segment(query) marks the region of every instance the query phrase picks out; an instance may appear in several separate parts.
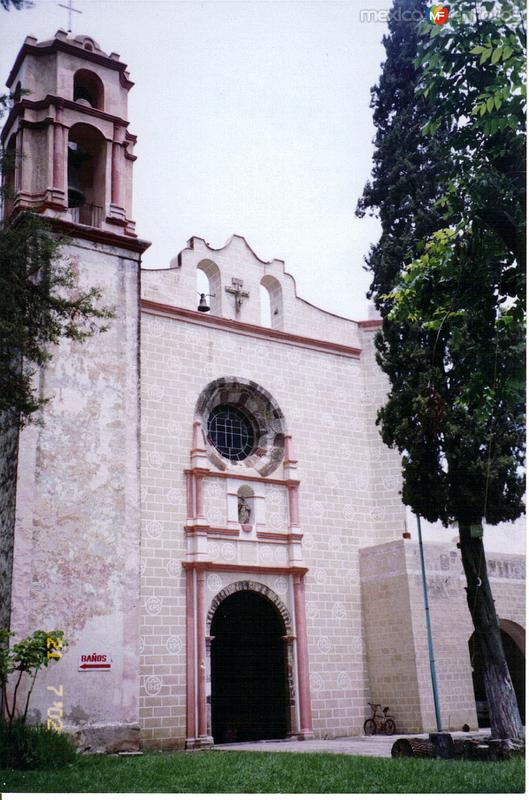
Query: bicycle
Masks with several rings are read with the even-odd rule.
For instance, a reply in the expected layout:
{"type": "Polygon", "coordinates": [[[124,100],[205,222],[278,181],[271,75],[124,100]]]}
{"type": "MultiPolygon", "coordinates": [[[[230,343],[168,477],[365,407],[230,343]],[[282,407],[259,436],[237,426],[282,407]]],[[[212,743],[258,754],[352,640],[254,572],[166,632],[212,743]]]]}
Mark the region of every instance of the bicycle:
{"type": "Polygon", "coordinates": [[[389,710],[388,706],[384,707],[381,712],[376,711],[381,708],[381,704],[368,703],[372,711],[372,717],[365,720],[363,728],[365,735],[373,735],[377,733],[383,733],[387,735],[391,735],[395,733],[396,729],[396,725],[394,719],[386,714],[389,710]]]}

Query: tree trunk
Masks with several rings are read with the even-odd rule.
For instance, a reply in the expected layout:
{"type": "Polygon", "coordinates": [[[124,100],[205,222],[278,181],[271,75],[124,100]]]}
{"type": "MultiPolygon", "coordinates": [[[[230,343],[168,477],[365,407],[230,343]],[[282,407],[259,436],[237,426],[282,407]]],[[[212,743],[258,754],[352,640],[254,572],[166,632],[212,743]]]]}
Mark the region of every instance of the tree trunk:
{"type": "Polygon", "coordinates": [[[481,649],[483,664],[483,675],[489,710],[492,734],[493,738],[522,738],[524,734],[516,697],[506,661],[502,643],[501,632],[488,578],[486,560],[482,537],[472,537],[469,524],[459,523],[460,546],[463,565],[467,582],[467,601],[473,622],[478,645],[481,649]]]}
{"type": "Polygon", "coordinates": [[[15,412],[1,412],[0,417],[0,629],[9,629],[10,623],[13,557],[17,476],[18,451],[19,431],[19,418],[15,412]]]}

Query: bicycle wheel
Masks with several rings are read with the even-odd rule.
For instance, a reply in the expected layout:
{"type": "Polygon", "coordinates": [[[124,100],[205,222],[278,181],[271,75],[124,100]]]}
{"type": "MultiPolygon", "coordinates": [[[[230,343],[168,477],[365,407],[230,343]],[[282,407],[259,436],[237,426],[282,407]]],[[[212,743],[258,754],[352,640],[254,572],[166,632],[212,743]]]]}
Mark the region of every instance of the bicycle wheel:
{"type": "Polygon", "coordinates": [[[376,733],[376,724],[374,720],[375,719],[370,718],[366,720],[365,720],[363,728],[365,736],[366,735],[372,735],[376,733]]]}
{"type": "Polygon", "coordinates": [[[393,719],[389,717],[388,716],[385,720],[384,725],[384,733],[387,735],[392,735],[396,732],[396,727],[395,723],[393,719]]]}

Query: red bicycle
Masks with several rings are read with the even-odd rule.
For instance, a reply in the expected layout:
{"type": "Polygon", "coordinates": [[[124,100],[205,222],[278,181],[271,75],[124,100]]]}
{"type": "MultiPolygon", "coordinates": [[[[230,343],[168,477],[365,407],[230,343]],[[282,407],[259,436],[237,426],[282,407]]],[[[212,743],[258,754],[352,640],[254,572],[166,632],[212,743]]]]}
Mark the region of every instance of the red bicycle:
{"type": "Polygon", "coordinates": [[[365,735],[373,735],[377,733],[383,733],[387,735],[391,735],[395,733],[396,729],[396,725],[394,719],[387,714],[389,707],[382,708],[380,704],[376,704],[368,703],[372,711],[372,717],[365,720],[363,728],[365,735]]]}

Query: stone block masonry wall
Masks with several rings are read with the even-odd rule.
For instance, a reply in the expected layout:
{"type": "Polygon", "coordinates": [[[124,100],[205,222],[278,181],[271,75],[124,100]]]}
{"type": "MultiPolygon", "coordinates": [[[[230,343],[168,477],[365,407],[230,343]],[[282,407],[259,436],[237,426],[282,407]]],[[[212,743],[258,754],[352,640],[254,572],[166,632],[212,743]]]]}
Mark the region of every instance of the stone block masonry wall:
{"type": "MultiPolygon", "coordinates": [[[[411,691],[396,700],[395,715],[399,731],[435,730],[435,722],[418,547],[414,542],[400,541],[365,549],[360,554],[364,610],[367,630],[369,674],[373,693],[383,693],[394,684],[403,661],[409,671],[408,681],[411,691]],[[389,637],[377,635],[378,625],[383,632],[389,628],[389,637]]],[[[465,582],[459,551],[452,545],[427,544],[425,548],[426,570],[442,719],[445,730],[460,730],[465,723],[475,729],[477,725],[468,642],[474,630],[466,603],[465,582]]],[[[525,627],[525,570],[523,560],[517,555],[489,554],[487,560],[489,576],[499,618],[525,627]]],[[[389,702],[385,695],[379,702],[389,702]]]]}
{"type": "MultiPolygon", "coordinates": [[[[185,639],[183,569],[179,565],[186,555],[185,523],[186,519],[184,471],[189,465],[194,410],[200,393],[209,382],[223,376],[239,376],[252,380],[270,392],[284,413],[298,459],[299,497],[304,562],[308,568],[306,579],[307,621],[314,732],[318,736],[337,736],[361,732],[369,695],[365,660],[358,560],[359,543],[374,540],[369,509],[369,488],[363,479],[370,466],[369,433],[365,430],[363,417],[364,387],[359,360],[281,342],[270,341],[144,312],[142,318],[142,648],[142,724],[146,746],[168,746],[183,743],[185,732],[184,687],[185,676],[182,643],[185,639]]],[[[280,514],[272,514],[275,525],[281,525],[280,514]]],[[[206,483],[206,511],[211,507],[206,483]]],[[[218,525],[221,517],[215,513],[213,522],[218,525]]],[[[224,547],[215,548],[221,559],[224,547]]],[[[379,503],[384,520],[386,511],[379,503]]]]}
{"type": "Polygon", "coordinates": [[[414,634],[411,622],[412,614],[404,547],[402,540],[363,549],[360,552],[360,567],[364,623],[366,634],[370,697],[369,701],[389,706],[399,732],[422,731],[422,724],[414,634]]]}
{"type": "Polygon", "coordinates": [[[50,667],[48,679],[37,680],[31,708],[33,721],[46,720],[51,694],[46,685],[63,686],[65,730],[82,731],[80,742],[84,747],[130,748],[139,742],[138,651],[139,555],[140,520],[139,509],[138,287],[139,257],[127,250],[73,239],[62,251],[71,261],[81,290],[98,285],[103,291],[103,303],[116,310],[108,331],[80,343],[62,340],[40,377],[43,395],[51,399],[43,411],[43,426],[29,425],[20,434],[11,627],[20,637],[36,629],[63,629],[69,645],[60,661],[50,667]],[[81,653],[107,653],[113,660],[109,671],[79,671],[81,653]]]}

